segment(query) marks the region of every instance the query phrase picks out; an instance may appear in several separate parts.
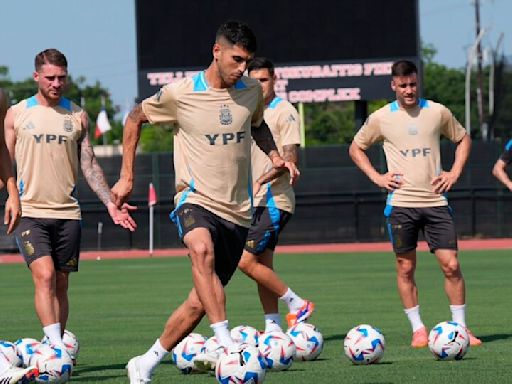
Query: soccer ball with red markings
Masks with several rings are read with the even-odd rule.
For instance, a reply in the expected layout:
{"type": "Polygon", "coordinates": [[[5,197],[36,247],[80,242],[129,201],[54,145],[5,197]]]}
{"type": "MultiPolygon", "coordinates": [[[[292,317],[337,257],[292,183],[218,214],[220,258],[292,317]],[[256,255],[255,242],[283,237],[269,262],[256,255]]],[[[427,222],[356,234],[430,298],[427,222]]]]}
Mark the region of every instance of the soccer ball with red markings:
{"type": "Polygon", "coordinates": [[[259,332],[253,327],[245,325],[240,325],[231,329],[230,333],[232,338],[235,343],[243,343],[254,346],[258,345],[259,332]]]}
{"type": "Polygon", "coordinates": [[[222,384],[232,384],[230,383],[245,384],[247,383],[256,384],[262,383],[265,377],[266,369],[266,364],[257,347],[245,344],[239,344],[229,348],[225,353],[221,354],[216,364],[215,371],[215,375],[218,382],[222,384]]]}
{"type": "Polygon", "coordinates": [[[71,376],[72,372],[72,360],[68,353],[63,349],[57,347],[53,347],[47,344],[40,344],[35,350],[30,359],[29,364],[36,367],[39,371],[39,374],[36,378],[36,382],[41,383],[53,383],[58,384],[67,382],[71,376]]]}
{"type": "Polygon", "coordinates": [[[436,325],[431,331],[428,338],[428,347],[437,360],[459,360],[463,358],[469,347],[470,343],[469,336],[465,328],[458,323],[451,321],[447,322],[442,322],[436,325]]]}
{"type": "Polygon", "coordinates": [[[282,332],[267,332],[269,333],[264,333],[259,336],[259,343],[258,348],[265,361],[268,370],[277,371],[285,370],[289,368],[293,362],[297,348],[289,336],[282,332]]]}
{"type": "Polygon", "coordinates": [[[42,344],[38,340],[31,338],[22,338],[17,340],[14,344],[16,345],[18,355],[21,360],[23,368],[29,366],[30,359],[39,345],[42,344]]]}
{"type": "Polygon", "coordinates": [[[385,340],[384,336],[380,330],[367,324],[361,324],[351,329],[347,334],[344,340],[344,351],[346,356],[355,364],[370,364],[379,362],[383,356],[385,348],[385,340]]]}
{"type": "MultiPolygon", "coordinates": [[[[62,339],[65,346],[67,352],[70,356],[73,362],[73,365],[76,365],[76,361],[80,348],[78,339],[75,334],[70,331],[66,329],[64,332],[62,339]]],[[[48,337],[44,336],[40,343],[46,344],[50,344],[48,337]]]]}
{"type": "Polygon", "coordinates": [[[194,372],[194,364],[193,360],[196,355],[204,352],[204,346],[207,339],[201,335],[197,333],[191,333],[183,339],[180,343],[178,343],[172,351],[172,358],[173,362],[180,371],[184,374],[188,374],[194,372]]]}
{"type": "Polygon", "coordinates": [[[307,323],[298,323],[287,330],[287,334],[296,346],[296,360],[300,360],[307,361],[316,359],[322,351],[324,342],[323,337],[319,330],[314,325],[307,323]]]}
{"type": "Polygon", "coordinates": [[[21,366],[22,362],[21,358],[18,354],[17,348],[15,344],[8,341],[0,340],[0,353],[4,353],[3,354],[11,366],[21,366]]]}

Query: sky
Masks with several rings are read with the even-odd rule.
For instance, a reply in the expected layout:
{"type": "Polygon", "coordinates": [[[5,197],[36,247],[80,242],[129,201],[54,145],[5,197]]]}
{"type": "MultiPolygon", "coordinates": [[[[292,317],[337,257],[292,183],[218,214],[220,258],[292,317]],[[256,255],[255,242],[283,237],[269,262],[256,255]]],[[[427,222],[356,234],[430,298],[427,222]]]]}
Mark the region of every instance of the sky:
{"type": "MultiPolygon", "coordinates": [[[[0,37],[0,65],[8,66],[11,80],[22,80],[31,76],[33,69],[33,60],[36,53],[51,47],[57,48],[67,55],[69,73],[74,77],[85,76],[89,85],[98,81],[110,91],[115,104],[122,109],[137,97],[136,45],[134,0],[24,0],[1,0],[0,37]]],[[[467,50],[475,41],[475,11],[472,0],[419,0],[420,34],[422,41],[432,45],[439,51],[434,61],[448,66],[459,68],[465,66],[467,50]]],[[[506,55],[512,55],[512,0],[481,0],[481,25],[486,31],[482,41],[483,47],[495,49],[500,33],[505,34],[501,48],[506,55]]],[[[389,21],[399,23],[400,19],[389,21]]]]}

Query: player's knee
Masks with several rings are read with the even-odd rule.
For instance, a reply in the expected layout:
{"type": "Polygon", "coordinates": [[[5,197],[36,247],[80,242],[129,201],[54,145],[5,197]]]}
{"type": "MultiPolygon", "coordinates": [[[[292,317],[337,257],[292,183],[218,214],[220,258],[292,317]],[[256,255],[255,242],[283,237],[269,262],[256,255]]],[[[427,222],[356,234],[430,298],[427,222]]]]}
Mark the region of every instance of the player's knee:
{"type": "Polygon", "coordinates": [[[455,260],[451,260],[443,265],[442,267],[444,275],[448,278],[458,278],[462,276],[460,265],[457,259],[453,259],[455,260]]]}
{"type": "Polygon", "coordinates": [[[193,244],[189,246],[189,252],[190,250],[191,257],[195,257],[201,259],[203,259],[209,257],[213,257],[213,248],[209,245],[204,242],[200,241],[198,241],[193,244]]]}
{"type": "Polygon", "coordinates": [[[253,268],[255,264],[254,260],[250,260],[252,259],[246,257],[242,257],[238,265],[239,269],[243,272],[248,275],[250,275],[253,268]]]}
{"type": "Polygon", "coordinates": [[[399,277],[400,278],[409,280],[413,278],[414,277],[415,269],[415,264],[409,261],[403,261],[397,263],[397,273],[399,277]]]}
{"type": "Polygon", "coordinates": [[[37,271],[33,271],[33,275],[34,281],[37,287],[49,287],[53,286],[53,283],[55,279],[55,273],[53,270],[45,269],[38,269],[37,271]]]}

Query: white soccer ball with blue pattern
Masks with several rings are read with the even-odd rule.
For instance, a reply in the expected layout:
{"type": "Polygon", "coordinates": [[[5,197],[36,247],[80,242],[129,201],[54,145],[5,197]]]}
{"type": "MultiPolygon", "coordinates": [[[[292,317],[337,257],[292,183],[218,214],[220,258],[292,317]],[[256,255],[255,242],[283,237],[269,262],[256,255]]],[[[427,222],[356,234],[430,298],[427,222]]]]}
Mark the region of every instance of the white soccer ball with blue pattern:
{"type": "Polygon", "coordinates": [[[17,348],[15,344],[8,341],[2,340],[0,340],[0,352],[4,355],[11,366],[18,367],[22,365],[22,361],[20,356],[18,354],[17,348]]]}
{"type": "Polygon", "coordinates": [[[243,343],[254,346],[257,346],[258,344],[259,331],[253,327],[245,325],[240,325],[231,329],[231,337],[235,343],[243,343]]]}
{"type": "Polygon", "coordinates": [[[266,369],[266,364],[257,347],[245,344],[241,344],[228,348],[227,352],[220,355],[215,368],[215,374],[217,381],[221,384],[232,384],[230,383],[245,384],[247,383],[256,384],[262,383],[265,377],[266,369]]]}
{"type": "Polygon", "coordinates": [[[355,364],[371,364],[379,362],[383,357],[385,349],[385,340],[384,336],[380,330],[367,324],[361,324],[351,329],[347,334],[344,340],[344,351],[346,356],[355,364]]]}
{"type": "Polygon", "coordinates": [[[451,321],[447,322],[442,322],[436,325],[430,332],[428,339],[428,345],[430,350],[437,360],[459,360],[463,358],[467,351],[470,345],[469,336],[465,328],[458,323],[451,321]]]}
{"type": "Polygon", "coordinates": [[[296,346],[296,353],[295,360],[309,361],[317,358],[322,352],[324,343],[322,334],[320,332],[314,325],[307,323],[298,323],[287,330],[287,334],[296,346]]]}
{"type": "MultiPolygon", "coordinates": [[[[76,361],[80,348],[78,339],[75,334],[70,331],[66,329],[62,338],[64,344],[68,353],[73,361],[73,365],[76,365],[76,361]]],[[[46,344],[50,344],[48,337],[44,336],[40,343],[46,344]]]]}
{"type": "Polygon", "coordinates": [[[29,366],[30,359],[39,345],[42,344],[38,340],[31,338],[22,338],[17,340],[14,344],[16,345],[18,355],[21,360],[23,368],[29,366]]]}
{"type": "Polygon", "coordinates": [[[204,352],[204,346],[207,339],[201,335],[197,333],[191,333],[183,339],[180,343],[178,343],[172,351],[172,358],[173,362],[180,371],[184,374],[188,374],[194,372],[194,364],[193,360],[196,355],[204,352]]]}
{"type": "Polygon", "coordinates": [[[53,347],[47,344],[40,344],[35,350],[30,359],[29,364],[36,367],[40,373],[36,378],[36,382],[41,383],[53,383],[58,384],[67,382],[71,376],[72,372],[72,366],[73,366],[71,358],[66,350],[57,347],[53,347]]]}
{"type": "Polygon", "coordinates": [[[215,336],[211,336],[213,337],[208,338],[205,343],[204,346],[205,352],[216,352],[222,347],[215,336]]]}
{"type": "Polygon", "coordinates": [[[258,348],[265,361],[268,370],[277,371],[286,370],[292,365],[296,352],[296,347],[295,345],[289,336],[282,332],[269,332],[260,334],[258,348]]]}

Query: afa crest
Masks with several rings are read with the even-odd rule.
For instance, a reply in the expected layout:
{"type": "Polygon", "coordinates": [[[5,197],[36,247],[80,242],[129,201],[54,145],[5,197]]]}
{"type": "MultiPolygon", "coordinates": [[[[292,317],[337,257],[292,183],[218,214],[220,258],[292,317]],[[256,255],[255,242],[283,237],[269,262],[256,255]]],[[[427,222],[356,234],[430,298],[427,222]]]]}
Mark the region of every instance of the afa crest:
{"type": "Polygon", "coordinates": [[[228,125],[232,124],[233,120],[233,118],[230,110],[228,105],[224,104],[220,106],[219,117],[219,118],[221,125],[228,125]]]}
{"type": "Polygon", "coordinates": [[[70,118],[66,118],[64,121],[64,125],[63,128],[65,132],[72,132],[73,130],[73,124],[70,118]]]}

